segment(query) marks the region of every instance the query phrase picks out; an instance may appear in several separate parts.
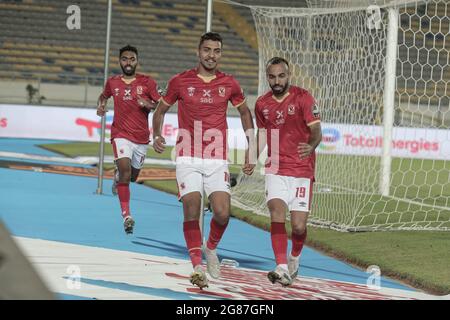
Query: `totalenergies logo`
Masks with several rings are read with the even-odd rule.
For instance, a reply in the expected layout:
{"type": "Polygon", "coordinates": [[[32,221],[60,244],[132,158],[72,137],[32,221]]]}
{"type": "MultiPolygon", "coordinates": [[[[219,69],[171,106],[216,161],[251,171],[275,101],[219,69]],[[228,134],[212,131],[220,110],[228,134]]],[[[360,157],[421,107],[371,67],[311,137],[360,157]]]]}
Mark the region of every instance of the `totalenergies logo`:
{"type": "MultiPolygon", "coordinates": [[[[88,137],[93,137],[94,133],[95,129],[99,135],[101,135],[101,121],[94,121],[86,119],[81,118],[77,118],[76,120],[76,124],[82,126],[86,127],[87,131],[88,137]]],[[[106,138],[110,138],[110,132],[112,124],[113,118],[112,114],[111,116],[106,116],[105,121],[106,119],[106,125],[105,136],[106,138]]]]}
{"type": "Polygon", "coordinates": [[[341,138],[341,134],[340,133],[337,129],[333,128],[324,128],[322,131],[322,140],[319,146],[319,149],[325,151],[331,151],[336,149],[336,145],[337,141],[341,138]]]}

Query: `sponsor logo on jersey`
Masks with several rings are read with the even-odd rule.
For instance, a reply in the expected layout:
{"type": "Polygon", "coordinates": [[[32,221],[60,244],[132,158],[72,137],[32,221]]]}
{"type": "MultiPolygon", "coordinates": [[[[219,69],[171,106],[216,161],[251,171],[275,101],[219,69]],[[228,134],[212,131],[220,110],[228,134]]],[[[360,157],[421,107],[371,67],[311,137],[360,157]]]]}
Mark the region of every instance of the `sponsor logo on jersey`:
{"type": "Polygon", "coordinates": [[[131,91],[131,89],[125,89],[123,98],[124,102],[126,100],[132,100],[131,91]]]}
{"type": "Polygon", "coordinates": [[[195,90],[195,88],[193,87],[188,87],[187,90],[188,90],[188,94],[190,97],[194,96],[195,90]]]}
{"type": "Polygon", "coordinates": [[[218,92],[219,92],[219,96],[221,97],[225,97],[226,91],[225,87],[219,87],[218,92]]]}
{"type": "Polygon", "coordinates": [[[211,94],[211,90],[209,90],[203,89],[203,96],[200,100],[201,103],[213,103],[214,99],[213,101],[211,94]]]}
{"type": "Polygon", "coordinates": [[[277,114],[275,122],[278,125],[280,125],[284,123],[285,121],[283,111],[276,111],[277,114]]]}

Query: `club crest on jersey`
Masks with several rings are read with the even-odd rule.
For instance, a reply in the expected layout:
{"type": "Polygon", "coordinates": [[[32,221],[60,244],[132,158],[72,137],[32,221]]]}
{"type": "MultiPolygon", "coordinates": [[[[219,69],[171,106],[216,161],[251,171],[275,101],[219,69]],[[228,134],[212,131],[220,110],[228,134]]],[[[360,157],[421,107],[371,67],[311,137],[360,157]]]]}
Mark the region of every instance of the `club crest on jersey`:
{"type": "Polygon", "coordinates": [[[288,108],[288,115],[295,115],[295,106],[293,105],[289,105],[288,108]]]}
{"type": "Polygon", "coordinates": [[[317,105],[318,104],[314,104],[312,108],[312,111],[314,118],[318,118],[320,115],[319,109],[317,105]]]}
{"type": "Polygon", "coordinates": [[[203,89],[203,96],[200,100],[201,103],[213,103],[213,100],[211,94],[211,90],[209,90],[203,89]]]}
{"type": "Polygon", "coordinates": [[[263,116],[266,120],[269,119],[269,110],[266,108],[262,110],[263,116]]]}
{"type": "Polygon", "coordinates": [[[141,86],[137,86],[137,94],[140,95],[143,93],[143,87],[141,86]]]}
{"type": "Polygon", "coordinates": [[[283,111],[276,111],[277,114],[275,123],[278,125],[280,125],[284,123],[285,121],[283,113],[283,111]]]}
{"type": "Polygon", "coordinates": [[[195,88],[193,87],[188,87],[187,90],[188,90],[188,94],[190,97],[194,96],[195,90],[195,88]]]}
{"type": "Polygon", "coordinates": [[[218,92],[219,92],[219,96],[221,97],[225,97],[226,91],[225,87],[219,87],[218,92]]]}
{"type": "Polygon", "coordinates": [[[115,88],[114,90],[115,94],[115,96],[118,96],[120,92],[119,88],[115,88]]]}

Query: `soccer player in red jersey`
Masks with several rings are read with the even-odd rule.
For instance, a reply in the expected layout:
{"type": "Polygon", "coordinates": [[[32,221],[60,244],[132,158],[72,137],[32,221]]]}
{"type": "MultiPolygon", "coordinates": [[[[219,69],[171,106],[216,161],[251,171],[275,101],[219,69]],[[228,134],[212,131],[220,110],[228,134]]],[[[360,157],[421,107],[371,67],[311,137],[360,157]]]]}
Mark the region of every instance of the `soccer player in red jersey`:
{"type": "MultiPolygon", "coordinates": [[[[222,54],[222,38],[218,33],[208,32],[201,36],[198,48],[199,63],[197,67],[178,74],[169,81],[166,95],[162,97],[153,117],[153,146],[156,152],[163,152],[165,147],[165,139],[160,135],[165,113],[178,100],[178,120],[179,128],[176,147],[176,172],[179,196],[183,204],[184,217],[183,232],[194,271],[190,278],[191,283],[202,288],[209,284],[202,266],[202,240],[199,222],[203,189],[209,199],[213,214],[210,226],[210,232],[207,242],[203,247],[207,263],[207,270],[211,277],[216,278],[220,277],[220,263],[215,250],[228,224],[230,213],[230,178],[227,160],[228,156],[226,111],[229,101],[239,111],[243,128],[248,137],[252,137],[253,129],[252,115],[247,106],[245,97],[239,84],[233,76],[221,72],[216,68],[222,54]]],[[[247,151],[243,172],[250,175],[255,165],[250,164],[247,151]]]]}
{"type": "Polygon", "coordinates": [[[151,110],[155,108],[157,103],[161,97],[157,89],[157,84],[151,77],[136,73],[138,62],[138,52],[135,47],[128,45],[120,49],[119,61],[123,74],[109,77],[102,93],[98,99],[97,115],[104,116],[107,111],[106,106],[107,101],[112,95],[114,100],[114,117],[111,129],[111,141],[117,170],[114,175],[113,193],[117,192],[119,198],[125,231],[128,234],[133,233],[134,220],[131,216],[130,207],[130,193],[129,184],[136,181],[143,165],[150,140],[148,117],[151,110]]]}
{"type": "Polygon", "coordinates": [[[271,218],[271,240],[277,266],[274,270],[268,273],[269,280],[273,283],[277,282],[285,286],[290,285],[298,274],[299,259],[307,233],[306,225],[311,203],[315,169],[315,148],[319,145],[322,136],[321,132],[320,115],[314,99],[307,90],[289,84],[290,72],[288,63],[284,58],[274,57],[267,62],[266,69],[266,74],[271,90],[258,98],[255,107],[255,114],[258,131],[257,137],[258,143],[258,157],[267,143],[268,149],[268,159],[265,170],[266,192],[266,199],[271,218]],[[290,211],[292,231],[292,250],[287,258],[288,239],[285,228],[286,211],[290,211]]]}

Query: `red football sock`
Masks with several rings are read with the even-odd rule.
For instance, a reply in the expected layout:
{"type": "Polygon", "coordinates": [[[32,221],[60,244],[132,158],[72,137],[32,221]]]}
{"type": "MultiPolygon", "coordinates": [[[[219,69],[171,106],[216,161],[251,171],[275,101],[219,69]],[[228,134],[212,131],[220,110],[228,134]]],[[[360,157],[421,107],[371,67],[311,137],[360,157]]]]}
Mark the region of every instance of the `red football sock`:
{"type": "Polygon", "coordinates": [[[187,221],[183,223],[183,229],[184,235],[188,250],[192,265],[194,267],[202,263],[202,257],[201,244],[202,242],[200,228],[198,219],[193,221],[187,221]]]}
{"type": "Polygon", "coordinates": [[[130,207],[129,209],[130,195],[129,184],[125,183],[118,183],[117,186],[117,191],[122,211],[122,217],[124,218],[130,215],[130,207]]]}
{"type": "Polygon", "coordinates": [[[287,264],[287,244],[288,240],[285,225],[285,223],[271,222],[271,235],[272,247],[274,252],[275,258],[277,265],[282,264],[287,264]]]}
{"type": "Polygon", "coordinates": [[[300,255],[307,235],[307,229],[305,229],[305,230],[301,235],[294,233],[292,233],[292,246],[291,255],[296,257],[300,255]]]}
{"type": "Polygon", "coordinates": [[[224,233],[225,229],[227,228],[228,222],[224,225],[219,224],[213,217],[211,220],[210,227],[210,231],[208,239],[207,244],[208,249],[214,250],[217,246],[224,233]]]}

